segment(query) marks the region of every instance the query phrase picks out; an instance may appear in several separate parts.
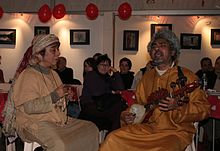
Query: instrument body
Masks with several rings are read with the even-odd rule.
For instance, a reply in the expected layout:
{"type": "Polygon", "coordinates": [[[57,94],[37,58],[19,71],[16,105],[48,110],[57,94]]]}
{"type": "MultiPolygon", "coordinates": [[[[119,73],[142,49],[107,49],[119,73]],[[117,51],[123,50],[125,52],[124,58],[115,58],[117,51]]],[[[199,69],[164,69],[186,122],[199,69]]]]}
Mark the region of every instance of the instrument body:
{"type": "Polygon", "coordinates": [[[136,115],[136,117],[133,123],[134,124],[140,123],[144,123],[148,121],[148,120],[152,114],[155,108],[158,107],[160,100],[164,99],[167,97],[179,98],[177,100],[177,104],[180,106],[189,101],[189,98],[185,95],[192,92],[201,85],[199,81],[195,81],[193,82],[188,84],[171,93],[169,93],[167,89],[161,88],[160,88],[156,91],[150,94],[151,95],[147,98],[147,102],[149,102],[145,105],[135,104],[131,105],[130,110],[130,112],[136,115]]]}

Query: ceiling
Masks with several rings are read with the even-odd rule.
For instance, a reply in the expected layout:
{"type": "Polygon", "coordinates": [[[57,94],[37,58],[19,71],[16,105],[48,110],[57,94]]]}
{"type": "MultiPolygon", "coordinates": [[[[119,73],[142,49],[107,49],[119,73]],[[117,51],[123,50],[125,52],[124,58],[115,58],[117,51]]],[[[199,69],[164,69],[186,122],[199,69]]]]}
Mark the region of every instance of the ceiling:
{"type": "Polygon", "coordinates": [[[23,12],[23,13],[27,12],[36,13],[42,5],[47,4],[48,4],[51,9],[57,4],[61,3],[65,5],[68,14],[69,13],[81,13],[85,12],[85,10],[86,6],[90,3],[94,3],[99,8],[100,12],[111,11],[117,11],[117,10],[121,3],[126,2],[128,2],[131,6],[134,12],[135,11],[165,11],[170,10],[174,11],[174,10],[178,13],[179,10],[184,10],[184,12],[186,12],[192,10],[199,10],[201,14],[201,12],[209,12],[207,11],[213,12],[210,14],[220,14],[220,0],[15,0],[0,0],[0,6],[5,10],[3,11],[8,13],[19,12],[23,12]]]}

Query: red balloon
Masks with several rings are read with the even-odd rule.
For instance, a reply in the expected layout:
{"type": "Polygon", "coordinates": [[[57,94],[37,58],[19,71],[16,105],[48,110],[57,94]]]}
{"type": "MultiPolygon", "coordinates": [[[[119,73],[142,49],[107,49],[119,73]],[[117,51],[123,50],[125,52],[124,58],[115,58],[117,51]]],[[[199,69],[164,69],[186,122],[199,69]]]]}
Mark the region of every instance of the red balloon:
{"type": "Polygon", "coordinates": [[[0,19],[2,17],[4,12],[1,6],[0,8],[0,19]]]}
{"type": "Polygon", "coordinates": [[[53,11],[53,15],[56,19],[60,19],[64,17],[66,13],[66,10],[64,5],[62,4],[58,4],[54,7],[53,11]]]}
{"type": "Polygon", "coordinates": [[[50,19],[52,15],[52,14],[51,10],[47,4],[45,4],[39,9],[38,14],[39,18],[41,22],[45,23],[50,20],[50,19]]]}
{"type": "Polygon", "coordinates": [[[131,15],[132,11],[132,9],[129,3],[125,2],[126,3],[123,3],[119,6],[118,11],[119,18],[123,20],[127,20],[131,15]]]}
{"type": "Polygon", "coordinates": [[[86,14],[88,18],[88,19],[93,20],[97,18],[99,14],[99,12],[98,8],[95,4],[91,3],[87,5],[86,10],[86,14]]]}

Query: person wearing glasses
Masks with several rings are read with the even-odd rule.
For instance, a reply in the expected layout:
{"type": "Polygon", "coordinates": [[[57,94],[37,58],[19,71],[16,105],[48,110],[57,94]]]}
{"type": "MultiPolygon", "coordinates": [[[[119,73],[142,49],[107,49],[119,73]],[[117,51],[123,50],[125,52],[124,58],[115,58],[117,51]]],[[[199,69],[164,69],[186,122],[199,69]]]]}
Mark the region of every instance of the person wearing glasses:
{"type": "Polygon", "coordinates": [[[110,58],[106,55],[102,55],[97,58],[97,64],[94,70],[86,74],[84,78],[82,94],[80,98],[82,109],[79,118],[91,121],[95,123],[100,130],[108,130],[109,132],[116,129],[120,127],[120,117],[121,111],[126,108],[125,102],[121,100],[120,96],[113,93],[118,90],[123,90],[124,88],[123,82],[119,73],[115,68],[111,66],[111,62],[110,58]]]}

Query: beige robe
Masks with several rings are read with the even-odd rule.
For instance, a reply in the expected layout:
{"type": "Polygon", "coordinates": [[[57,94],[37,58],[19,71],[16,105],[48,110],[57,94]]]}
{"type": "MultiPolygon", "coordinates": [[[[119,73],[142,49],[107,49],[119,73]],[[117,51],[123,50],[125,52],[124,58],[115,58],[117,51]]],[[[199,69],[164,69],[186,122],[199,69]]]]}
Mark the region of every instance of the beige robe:
{"type": "MultiPolygon", "coordinates": [[[[192,93],[188,94],[190,101],[186,104],[180,107],[176,110],[166,112],[160,111],[157,107],[150,118],[148,123],[131,125],[123,127],[120,129],[114,131],[108,135],[106,141],[101,145],[100,151],[182,151],[191,143],[193,134],[195,133],[195,129],[193,123],[197,121],[200,121],[208,117],[210,110],[210,106],[204,92],[200,88],[196,88],[192,93]]],[[[173,67],[167,71],[163,75],[159,76],[155,69],[153,69],[144,75],[137,87],[136,95],[137,99],[137,103],[142,104],[146,104],[148,96],[159,88],[167,88],[169,92],[172,92],[170,85],[171,82],[176,82],[178,75],[177,67],[173,67]]],[[[187,83],[190,83],[197,79],[193,73],[188,70],[184,68],[183,70],[184,74],[187,78],[187,83]]]]}
{"type": "Polygon", "coordinates": [[[54,91],[57,87],[61,85],[62,83],[59,77],[55,71],[51,70],[45,73],[35,69],[31,67],[29,67],[22,72],[16,81],[13,90],[13,98],[15,103],[16,111],[16,130],[21,138],[25,141],[30,142],[35,141],[42,145],[48,151],[98,151],[98,129],[93,123],[76,119],[67,118],[66,114],[65,103],[65,98],[60,99],[56,104],[53,104],[50,93],[54,91]]]}

